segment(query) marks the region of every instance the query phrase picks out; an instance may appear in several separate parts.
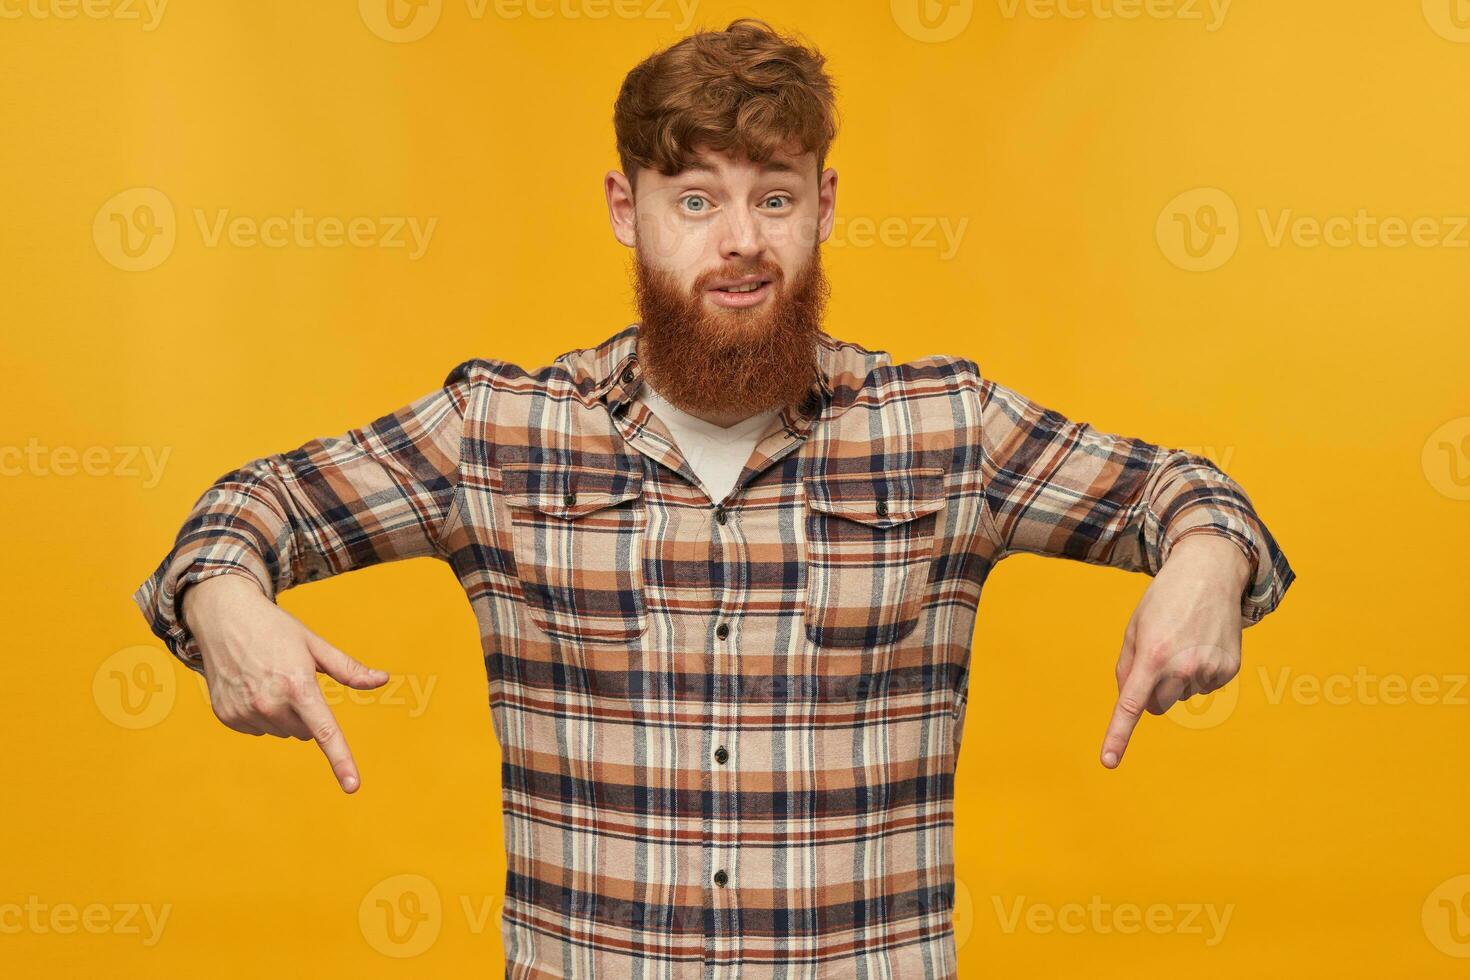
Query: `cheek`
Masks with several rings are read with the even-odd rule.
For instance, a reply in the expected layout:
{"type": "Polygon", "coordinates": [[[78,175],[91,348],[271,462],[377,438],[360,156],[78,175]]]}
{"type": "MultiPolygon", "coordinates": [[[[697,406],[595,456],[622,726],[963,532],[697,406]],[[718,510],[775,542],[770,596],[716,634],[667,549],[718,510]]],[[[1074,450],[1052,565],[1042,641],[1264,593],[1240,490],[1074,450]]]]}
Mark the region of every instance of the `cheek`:
{"type": "Polygon", "coordinates": [[[650,265],[680,275],[687,269],[698,269],[704,261],[710,244],[709,222],[686,222],[673,215],[656,213],[639,214],[636,229],[637,245],[650,265]]]}
{"type": "Polygon", "coordinates": [[[788,275],[800,268],[820,242],[819,215],[813,210],[804,210],[779,221],[772,221],[765,230],[766,246],[788,275]]]}
{"type": "Polygon", "coordinates": [[[673,288],[682,293],[689,292],[695,280],[701,271],[701,267],[680,261],[675,257],[655,254],[646,248],[646,241],[640,237],[637,246],[640,263],[671,279],[665,288],[673,288]]]}
{"type": "Polygon", "coordinates": [[[800,240],[793,240],[770,250],[770,258],[779,265],[786,288],[790,288],[806,271],[810,265],[817,246],[800,240]]]}

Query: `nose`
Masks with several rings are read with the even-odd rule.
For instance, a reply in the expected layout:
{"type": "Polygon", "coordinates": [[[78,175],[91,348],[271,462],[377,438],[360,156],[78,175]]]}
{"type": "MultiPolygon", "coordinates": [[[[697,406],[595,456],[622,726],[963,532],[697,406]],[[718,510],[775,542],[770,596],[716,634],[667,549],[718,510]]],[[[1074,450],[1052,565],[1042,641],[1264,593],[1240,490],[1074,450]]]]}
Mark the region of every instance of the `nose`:
{"type": "Polygon", "coordinates": [[[718,231],[718,246],[721,257],[728,260],[753,259],[759,257],[764,248],[761,231],[755,216],[737,209],[731,209],[724,215],[718,231]]]}

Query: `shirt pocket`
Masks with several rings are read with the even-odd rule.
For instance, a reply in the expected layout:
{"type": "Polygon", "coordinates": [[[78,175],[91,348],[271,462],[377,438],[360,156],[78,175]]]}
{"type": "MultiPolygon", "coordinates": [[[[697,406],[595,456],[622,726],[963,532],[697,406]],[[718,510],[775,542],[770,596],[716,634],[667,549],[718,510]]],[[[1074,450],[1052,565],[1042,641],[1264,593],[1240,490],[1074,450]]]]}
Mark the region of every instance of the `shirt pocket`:
{"type": "Polygon", "coordinates": [[[806,636],[812,643],[830,647],[873,647],[894,643],[911,633],[918,621],[936,547],[936,523],[945,503],[944,469],[937,467],[815,475],[805,479],[807,559],[804,610],[806,636]]]}
{"type": "Polygon", "coordinates": [[[500,464],[503,496],[511,517],[517,575],[531,620],[550,637],[575,644],[626,644],[644,634],[648,620],[644,591],[643,562],[647,515],[642,489],[642,472],[631,467],[607,468],[577,464],[516,462],[500,464]]]}

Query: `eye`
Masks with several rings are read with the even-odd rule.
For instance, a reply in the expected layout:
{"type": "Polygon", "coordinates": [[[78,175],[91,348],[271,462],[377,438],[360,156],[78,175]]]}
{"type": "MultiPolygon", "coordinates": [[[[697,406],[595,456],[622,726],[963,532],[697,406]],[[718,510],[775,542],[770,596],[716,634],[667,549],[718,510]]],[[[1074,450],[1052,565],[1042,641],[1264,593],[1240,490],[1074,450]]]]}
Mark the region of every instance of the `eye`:
{"type": "Polygon", "coordinates": [[[683,196],[680,200],[686,210],[692,213],[702,213],[708,210],[711,205],[710,201],[701,195],[693,194],[683,196]]]}
{"type": "Polygon", "coordinates": [[[781,202],[776,205],[776,209],[789,205],[790,197],[783,194],[774,194],[765,199],[764,204],[769,204],[774,201],[781,202]]]}

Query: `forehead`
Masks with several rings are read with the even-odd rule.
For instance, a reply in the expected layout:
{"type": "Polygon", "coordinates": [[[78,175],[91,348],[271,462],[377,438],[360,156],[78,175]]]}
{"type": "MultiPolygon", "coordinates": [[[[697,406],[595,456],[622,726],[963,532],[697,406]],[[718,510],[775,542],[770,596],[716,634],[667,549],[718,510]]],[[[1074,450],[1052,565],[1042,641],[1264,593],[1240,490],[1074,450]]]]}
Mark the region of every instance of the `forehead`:
{"type": "Polygon", "coordinates": [[[803,152],[798,144],[789,144],[774,153],[764,162],[757,164],[744,155],[731,151],[713,150],[706,147],[696,147],[691,164],[678,173],[667,177],[654,171],[650,174],[655,181],[674,181],[693,175],[700,175],[721,179],[786,174],[804,176],[815,173],[815,154],[809,151],[803,152]]]}

